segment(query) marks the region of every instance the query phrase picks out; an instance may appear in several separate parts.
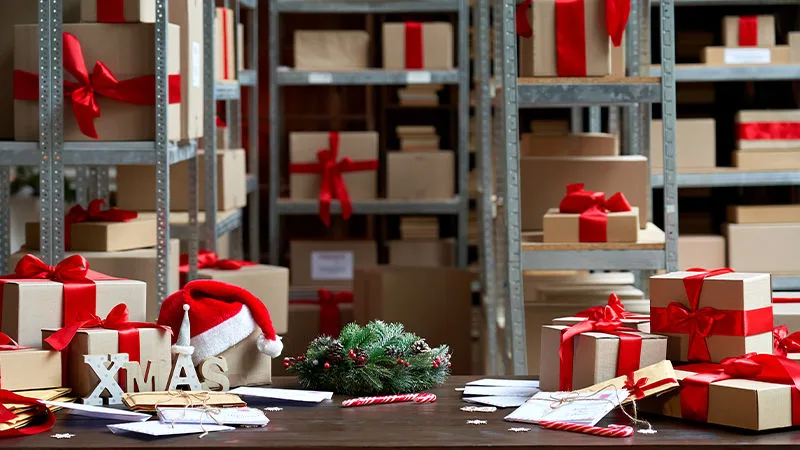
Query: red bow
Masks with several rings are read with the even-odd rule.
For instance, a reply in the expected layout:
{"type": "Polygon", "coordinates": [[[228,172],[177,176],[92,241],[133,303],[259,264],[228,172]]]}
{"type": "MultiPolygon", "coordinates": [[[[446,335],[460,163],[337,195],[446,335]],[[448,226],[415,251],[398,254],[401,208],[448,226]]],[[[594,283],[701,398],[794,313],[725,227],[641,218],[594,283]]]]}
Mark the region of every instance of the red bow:
{"type": "Polygon", "coordinates": [[[215,118],[216,127],[219,128],[225,128],[228,126],[218,114],[215,118]]]}
{"type": "Polygon", "coordinates": [[[800,332],[789,334],[787,325],[781,325],[773,329],[773,334],[774,354],[780,356],[785,357],[790,353],[796,353],[800,352],[800,332]]]}
{"type": "Polygon", "coordinates": [[[314,300],[291,300],[291,303],[298,304],[310,304],[319,305],[320,308],[319,333],[333,337],[338,337],[341,324],[341,313],[339,307],[340,303],[353,303],[353,293],[349,291],[344,291],[333,293],[325,289],[320,289],[317,291],[318,299],[314,300]]]}
{"type": "Polygon", "coordinates": [[[633,210],[623,194],[618,191],[606,201],[604,192],[585,191],[582,183],[567,184],[567,194],[560,203],[559,208],[560,213],[579,214],[579,242],[607,242],[607,225],[609,212],[623,212],[633,210]]]}
{"type": "Polygon", "coordinates": [[[9,336],[4,333],[0,332],[0,342],[3,342],[0,345],[0,351],[12,351],[26,349],[30,347],[21,346],[13,339],[9,336]]]}
{"type": "MultiPolygon", "coordinates": [[[[122,102],[141,105],[154,105],[156,89],[154,75],[142,76],[120,81],[112,74],[110,69],[101,61],[97,61],[91,74],[89,74],[79,40],[74,35],[64,32],[63,37],[63,69],[78,81],[64,80],[64,94],[72,101],[72,108],[81,132],[85,135],[95,139],[99,139],[93,120],[102,116],[95,96],[99,95],[122,102]]],[[[39,76],[33,73],[15,70],[14,75],[14,98],[18,100],[39,100],[39,76]]],[[[180,75],[169,75],[168,80],[169,104],[181,103],[181,90],[180,75]]]]}
{"type": "MultiPolygon", "coordinates": [[[[198,254],[198,269],[205,269],[230,270],[238,270],[246,266],[252,266],[257,265],[257,263],[248,261],[231,259],[220,259],[216,253],[205,250],[201,250],[198,254]]],[[[180,257],[180,272],[188,272],[189,258],[189,254],[182,254],[180,257]]]]}
{"type": "Polygon", "coordinates": [[[623,389],[627,390],[634,399],[639,400],[646,397],[646,391],[653,389],[672,383],[678,384],[677,379],[671,378],[664,378],[649,384],[647,384],[648,378],[644,377],[634,381],[635,377],[634,373],[632,372],[625,375],[626,379],[623,385],[623,389]]]}
{"type": "Polygon", "coordinates": [[[347,188],[341,173],[360,171],[378,170],[378,160],[352,161],[348,156],[337,161],[339,150],[339,132],[330,132],[329,137],[329,149],[324,149],[317,152],[318,163],[296,163],[290,164],[290,173],[307,174],[321,174],[319,195],[320,217],[326,226],[330,226],[330,204],[333,198],[340,200],[341,205],[343,219],[349,219],[352,213],[352,206],[347,188]]]}
{"type": "Polygon", "coordinates": [[[594,320],[607,314],[604,310],[610,309],[612,313],[622,319],[647,319],[650,317],[646,315],[637,314],[627,311],[621,301],[617,294],[610,294],[606,305],[592,307],[574,314],[577,317],[586,317],[594,320]]]}
{"type": "Polygon", "coordinates": [[[106,205],[105,200],[101,199],[94,199],[89,204],[88,209],[84,209],[81,205],[77,205],[71,208],[65,217],[65,246],[68,251],[71,246],[71,225],[84,222],[126,222],[138,218],[138,212],[114,208],[103,210],[101,208],[106,205]]]}
{"type": "Polygon", "coordinates": [[[0,389],[0,422],[5,423],[9,422],[17,418],[16,414],[9,410],[5,405],[9,404],[18,405],[29,405],[34,406],[34,414],[37,416],[43,416],[45,420],[36,420],[35,425],[18,428],[10,428],[6,430],[0,431],[0,437],[16,437],[34,435],[51,429],[55,423],[56,419],[54,414],[41,400],[22,396],[7,390],[0,389]]]}

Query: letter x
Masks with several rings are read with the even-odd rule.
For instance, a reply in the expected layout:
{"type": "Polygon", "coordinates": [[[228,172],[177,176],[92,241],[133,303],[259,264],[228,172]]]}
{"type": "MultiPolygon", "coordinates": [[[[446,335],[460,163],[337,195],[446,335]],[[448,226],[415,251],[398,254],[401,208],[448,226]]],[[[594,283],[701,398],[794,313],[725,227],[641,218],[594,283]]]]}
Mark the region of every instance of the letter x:
{"type": "Polygon", "coordinates": [[[90,366],[100,381],[89,396],[83,399],[83,404],[94,405],[103,405],[103,399],[100,397],[103,392],[107,390],[110,396],[108,400],[108,405],[118,404],[122,404],[123,391],[117,381],[116,377],[119,370],[123,368],[124,364],[128,362],[129,356],[126,352],[108,355],[84,355],[84,362],[90,366]],[[109,366],[106,365],[109,359],[111,363],[109,366]]]}

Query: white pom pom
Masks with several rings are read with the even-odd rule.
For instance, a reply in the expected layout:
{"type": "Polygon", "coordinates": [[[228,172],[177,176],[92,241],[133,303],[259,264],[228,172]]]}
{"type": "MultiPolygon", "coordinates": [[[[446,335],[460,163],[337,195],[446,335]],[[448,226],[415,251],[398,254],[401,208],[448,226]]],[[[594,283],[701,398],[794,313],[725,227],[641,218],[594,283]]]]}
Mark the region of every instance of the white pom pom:
{"type": "Polygon", "coordinates": [[[283,347],[280,336],[276,336],[275,340],[269,340],[262,334],[258,336],[257,345],[258,351],[264,354],[273,358],[277,357],[281,354],[283,347]]]}
{"type": "Polygon", "coordinates": [[[190,305],[188,304],[183,304],[183,310],[185,311],[189,311],[190,309],[190,305]]]}

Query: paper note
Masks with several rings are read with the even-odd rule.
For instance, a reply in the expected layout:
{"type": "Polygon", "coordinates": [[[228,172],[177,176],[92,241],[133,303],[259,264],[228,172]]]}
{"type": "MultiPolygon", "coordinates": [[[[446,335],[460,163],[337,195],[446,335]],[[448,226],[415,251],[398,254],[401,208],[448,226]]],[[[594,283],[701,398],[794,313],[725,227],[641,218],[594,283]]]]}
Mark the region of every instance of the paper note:
{"type": "Polygon", "coordinates": [[[771,53],[769,48],[726,48],[724,51],[724,60],[725,64],[769,64],[771,61],[771,53]]]}
{"type": "Polygon", "coordinates": [[[312,280],[353,280],[354,256],[352,251],[313,251],[311,254],[311,276],[312,280]]]}
{"type": "Polygon", "coordinates": [[[572,392],[556,392],[550,393],[540,392],[527,401],[521,406],[506,417],[505,420],[515,422],[536,423],[542,420],[566,422],[593,426],[617,406],[628,396],[628,390],[616,390],[610,389],[593,393],[579,394],[572,392]]]}
{"type": "Polygon", "coordinates": [[[477,397],[466,397],[462,399],[466,402],[494,406],[500,408],[518,407],[522,405],[527,401],[529,397],[515,396],[479,396],[477,397]]]}
{"type": "Polygon", "coordinates": [[[268,388],[246,387],[239,387],[229,391],[229,393],[244,396],[258,397],[262,398],[286,401],[313,403],[319,403],[327,400],[331,400],[333,393],[327,392],[303,390],[268,388]]]}
{"type": "Polygon", "coordinates": [[[529,380],[507,379],[499,379],[487,378],[485,379],[476,380],[466,383],[466,386],[499,386],[506,387],[529,388],[539,389],[539,380],[529,380]]]}
{"type": "Polygon", "coordinates": [[[163,436],[189,434],[198,434],[210,432],[234,430],[233,427],[218,425],[169,424],[151,421],[149,422],[138,422],[108,425],[107,426],[114,434],[131,432],[153,436],[163,436]]]}
{"type": "Polygon", "coordinates": [[[126,410],[98,406],[64,402],[52,401],[43,401],[44,405],[60,407],[67,410],[71,414],[105,420],[126,420],[145,421],[153,417],[149,414],[139,413],[126,410]]]}
{"type": "Polygon", "coordinates": [[[496,386],[479,386],[467,385],[463,392],[463,396],[519,396],[528,398],[539,392],[538,387],[534,388],[530,387],[518,387],[496,386]]]}
{"type": "Polygon", "coordinates": [[[181,408],[162,408],[157,408],[159,419],[162,423],[191,424],[207,424],[230,425],[253,426],[265,426],[270,422],[264,412],[258,409],[246,407],[228,408],[216,408],[209,411],[201,409],[181,408]]]}

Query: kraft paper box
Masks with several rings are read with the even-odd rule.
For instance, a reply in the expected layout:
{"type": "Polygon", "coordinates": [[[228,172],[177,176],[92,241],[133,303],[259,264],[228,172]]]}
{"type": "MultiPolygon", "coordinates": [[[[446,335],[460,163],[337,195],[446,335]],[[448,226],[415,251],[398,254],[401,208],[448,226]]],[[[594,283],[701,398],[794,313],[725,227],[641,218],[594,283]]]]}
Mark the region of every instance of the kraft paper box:
{"type": "Polygon", "coordinates": [[[768,272],[776,274],[795,274],[800,273],[800,263],[796,256],[800,248],[800,223],[788,224],[725,224],[725,231],[727,242],[729,266],[735,270],[746,271],[768,272]]]}
{"type": "MultiPolygon", "coordinates": [[[[679,387],[679,383],[676,381],[675,370],[670,361],[665,360],[640,369],[633,372],[633,377],[634,383],[645,380],[642,391],[645,397],[658,396],[666,392],[679,387]],[[662,380],[672,380],[663,383],[662,380]]],[[[603,389],[615,388],[616,389],[627,389],[626,384],[630,381],[627,375],[607,380],[595,385],[580,390],[579,392],[596,392],[603,389]]],[[[626,403],[635,400],[639,400],[632,394],[622,403],[626,403]]]]}
{"type": "Polygon", "coordinates": [[[372,267],[378,264],[377,248],[375,242],[370,240],[350,240],[312,241],[292,240],[290,244],[290,274],[292,286],[326,288],[339,291],[352,289],[355,267],[372,267]]]}
{"type": "Polygon", "coordinates": [[[668,336],[668,348],[667,359],[674,361],[689,361],[688,356],[690,333],[668,318],[667,309],[671,303],[676,302],[688,311],[701,310],[705,308],[712,308],[725,316],[715,321],[709,336],[704,339],[712,362],[718,362],[725,358],[753,352],[764,353],[772,353],[772,329],[773,325],[771,301],[772,297],[771,278],[768,273],[753,273],[735,272],[704,278],[697,308],[690,305],[684,285],[684,279],[698,274],[698,272],[675,272],[667,274],[652,276],[650,280],[651,314],[651,332],[668,336]],[[738,314],[742,318],[738,326],[733,316],[738,314]]]}
{"type": "Polygon", "coordinates": [[[727,213],[727,220],[732,223],[743,224],[789,223],[800,223],[800,205],[734,205],[728,206],[727,213]]]}
{"type": "Polygon", "coordinates": [[[237,78],[235,70],[235,62],[234,41],[235,37],[234,18],[234,13],[230,8],[217,7],[215,11],[214,36],[215,80],[233,80],[237,78]]]}
{"type": "Polygon", "coordinates": [[[354,71],[367,69],[370,40],[369,34],[365,31],[349,30],[330,30],[322,31],[296,30],[294,34],[294,66],[296,70],[354,71]]]}
{"type": "MultiPolygon", "coordinates": [[[[111,252],[153,247],[156,245],[156,221],[154,217],[139,217],[126,222],[84,222],[72,224],[70,234],[70,251],[90,251],[111,252]]],[[[38,250],[40,243],[40,222],[27,222],[25,226],[25,245],[26,249],[38,250]]]]}
{"type": "Polygon", "coordinates": [[[565,186],[572,183],[580,182],[585,183],[585,189],[591,191],[601,191],[609,195],[618,192],[622,192],[630,204],[638,207],[640,229],[647,225],[649,174],[647,170],[647,159],[641,156],[591,157],[520,157],[521,209],[521,222],[523,230],[543,230],[543,215],[555,205],[559,204],[565,193],[565,186]]]}
{"type": "MultiPolygon", "coordinates": [[[[87,397],[100,382],[95,373],[89,365],[84,362],[84,355],[106,355],[120,353],[118,331],[100,328],[80,329],[65,350],[66,378],[67,387],[71,388],[73,394],[79,397],[87,397]]],[[[171,336],[167,331],[153,328],[138,328],[140,361],[144,372],[147,361],[154,361],[149,370],[156,370],[154,376],[155,380],[163,380],[167,382],[172,365],[171,336]]],[[[52,328],[44,328],[40,333],[44,348],[49,348],[48,344],[44,341],[58,329],[52,328]]],[[[127,390],[126,378],[119,378],[123,392],[127,390]]]]}
{"type": "Polygon", "coordinates": [[[237,70],[240,71],[245,70],[245,31],[244,24],[239,23],[236,28],[237,50],[237,70]]]}
{"type": "Polygon", "coordinates": [[[681,235],[678,239],[678,266],[680,270],[685,270],[696,267],[707,268],[726,267],[726,242],[724,236],[714,235],[681,235]]]}
{"type": "Polygon", "coordinates": [[[23,349],[19,350],[0,351],[0,370],[2,374],[2,388],[11,391],[54,388],[62,386],[62,358],[59,352],[48,350],[23,349]]]}
{"type": "MultiPolygon", "coordinates": [[[[552,208],[543,216],[544,242],[568,242],[575,243],[580,242],[580,214],[572,214],[560,213],[557,208],[552,208]]],[[[639,226],[639,212],[637,207],[632,207],[632,211],[618,212],[609,212],[607,216],[606,235],[606,242],[637,242],[639,226]]]]}
{"type": "Polygon", "coordinates": [[[520,147],[520,153],[525,156],[619,156],[619,144],[616,135],[604,133],[583,133],[562,135],[544,134],[539,134],[535,133],[525,133],[521,136],[520,147]]]}
{"type": "MultiPolygon", "coordinates": [[[[80,42],[87,71],[91,72],[97,62],[103,62],[114,76],[121,81],[143,76],[154,76],[155,59],[154,24],[112,24],[92,23],[88,24],[63,24],[63,32],[73,34],[80,42]]],[[[155,106],[136,104],[115,100],[98,93],[95,97],[100,114],[93,122],[100,141],[151,141],[155,139],[155,106]]],[[[14,69],[38,75],[38,25],[20,25],[15,27],[14,69]]],[[[39,139],[39,106],[36,100],[14,100],[14,118],[15,140],[32,141],[39,139]]],[[[170,75],[189,76],[180,72],[181,55],[180,42],[180,26],[169,24],[167,32],[167,70],[170,75]]],[[[63,132],[65,141],[91,141],[96,140],[80,131],[73,109],[65,102],[63,132]]],[[[166,122],[169,140],[179,140],[181,136],[181,103],[168,103],[166,122]]]]}
{"type": "MultiPolygon", "coordinates": [[[[742,150],[757,150],[800,149],[800,139],[782,136],[778,134],[770,134],[762,130],[767,123],[786,124],[796,125],[800,120],[800,110],[749,110],[738,112],[735,118],[738,130],[737,149],[742,150]]],[[[777,130],[785,129],[780,127],[775,126],[777,130]]]]}
{"type": "Polygon", "coordinates": [[[391,323],[402,323],[407,330],[425,338],[431,347],[447,344],[452,352],[452,373],[457,374],[469,374],[471,369],[471,285],[474,275],[468,271],[451,268],[404,268],[383,266],[356,270],[353,293],[353,308],[356,322],[363,325],[372,320],[378,319],[391,323]]]}
{"type": "Polygon", "coordinates": [[[447,22],[413,22],[409,23],[384,23],[382,44],[383,68],[387,70],[423,69],[428,70],[451,70],[454,66],[454,43],[452,23],[447,22]],[[418,26],[421,31],[414,31],[418,26]]]}
{"type": "MultiPolygon", "coordinates": [[[[676,138],[676,163],[678,169],[714,168],[716,164],[716,128],[714,119],[678,119],[675,130],[676,138]]],[[[663,168],[663,125],[661,120],[652,120],[651,125],[651,150],[650,154],[651,168],[652,172],[661,172],[663,168]]]]}
{"type": "Polygon", "coordinates": [[[455,262],[456,244],[454,239],[409,239],[407,240],[394,240],[389,242],[389,264],[396,266],[410,266],[429,267],[454,266],[455,262]]]}
{"type": "MultiPolygon", "coordinates": [[[[257,386],[271,383],[272,373],[272,358],[262,353],[258,349],[257,342],[262,330],[257,329],[248,337],[218,355],[226,360],[228,369],[225,374],[229,380],[231,388],[241,386],[257,386]]],[[[276,360],[282,361],[284,358],[276,358],[276,360]]]]}
{"type": "Polygon", "coordinates": [[[139,22],[144,23],[155,23],[155,0],[124,0],[120,1],[98,0],[81,0],[80,7],[80,16],[81,22],[93,23],[100,22],[111,23],[123,18],[123,22],[135,23],[139,22]],[[107,15],[103,15],[104,8],[97,4],[102,3],[110,4],[114,3],[119,4],[122,15],[118,16],[114,10],[106,6],[105,10],[107,15]],[[98,10],[100,10],[100,15],[98,18],[98,10]]]}
{"type": "MultiPolygon", "coordinates": [[[[338,132],[339,146],[337,162],[348,156],[353,162],[364,161],[378,161],[378,133],[370,131],[362,132],[338,132]]],[[[330,149],[330,132],[291,132],[289,136],[289,160],[290,164],[318,163],[317,153],[321,150],[330,149]]],[[[342,172],[342,177],[352,202],[377,198],[378,192],[378,170],[373,170],[342,172]]],[[[322,177],[321,173],[292,173],[290,167],[290,198],[297,200],[315,200],[319,199],[320,185],[322,177]]]]}
{"type": "Polygon", "coordinates": [[[725,47],[774,47],[776,43],[776,37],[775,18],[771,15],[760,15],[758,16],[725,16],[723,19],[722,29],[723,43],[725,47]],[[740,35],[740,21],[750,21],[755,22],[755,29],[752,35],[744,36],[740,35]],[[754,42],[749,40],[755,37],[754,42]]]}
{"type": "Polygon", "coordinates": [[[771,170],[777,170],[775,171],[794,169],[800,169],[800,140],[797,148],[769,150],[736,150],[732,152],[732,160],[733,166],[746,171],[771,170]]]}
{"type": "MultiPolygon", "coordinates": [[[[537,135],[566,135],[570,134],[570,123],[566,120],[531,120],[530,125],[531,133],[537,135]]],[[[592,135],[597,133],[591,133],[592,135]]]]}
{"type": "Polygon", "coordinates": [[[701,55],[702,62],[710,66],[735,65],[781,65],[790,63],[790,46],[774,46],[765,48],[749,47],[734,48],[716,47],[706,47],[701,55]]]}
{"type": "Polygon", "coordinates": [[[790,63],[795,64],[800,63],[800,32],[795,31],[793,32],[789,32],[787,38],[790,50],[790,63]]]}
{"type": "MultiPolygon", "coordinates": [[[[218,191],[217,206],[219,211],[226,211],[246,206],[246,155],[243,149],[217,151],[217,187],[218,191]]],[[[141,211],[155,211],[156,207],[155,190],[154,192],[156,170],[154,166],[117,166],[117,204],[119,208],[141,211]],[[143,189],[144,185],[152,188],[143,189]]],[[[185,161],[171,166],[170,177],[170,208],[174,211],[187,211],[189,206],[188,177],[189,162],[185,161]]],[[[198,204],[200,212],[205,209],[205,190],[202,176],[198,176],[198,204]]],[[[204,174],[204,151],[198,151],[198,174],[204,174]]]]}
{"type": "Polygon", "coordinates": [[[198,269],[198,279],[212,279],[229,283],[245,289],[261,300],[269,312],[276,333],[281,334],[288,332],[288,310],[289,270],[284,267],[260,265],[244,266],[237,270],[198,269]]]}
{"type": "Polygon", "coordinates": [[[388,152],[387,157],[387,198],[401,200],[436,200],[451,199],[455,194],[455,155],[450,149],[432,152],[388,152]]]}
{"type": "MultiPolygon", "coordinates": [[[[533,31],[533,36],[529,38],[519,37],[519,76],[524,77],[554,77],[559,76],[556,46],[556,0],[545,0],[534,2],[527,12],[527,19],[533,31]]],[[[586,76],[608,76],[611,72],[611,60],[610,51],[611,45],[606,25],[606,3],[599,0],[588,0],[584,2],[585,26],[585,34],[586,76]]]]}
{"type": "MultiPolygon", "coordinates": [[[[574,337],[573,378],[572,389],[580,389],[609,380],[617,376],[617,366],[619,354],[620,338],[615,335],[598,332],[586,332],[574,337]]],[[[541,332],[540,389],[550,392],[559,390],[559,378],[560,370],[559,349],[562,333],[570,326],[560,325],[544,325],[541,332]]],[[[631,331],[627,333],[641,335],[640,367],[650,366],[666,359],[667,347],[667,338],[658,335],[631,331]]]]}

